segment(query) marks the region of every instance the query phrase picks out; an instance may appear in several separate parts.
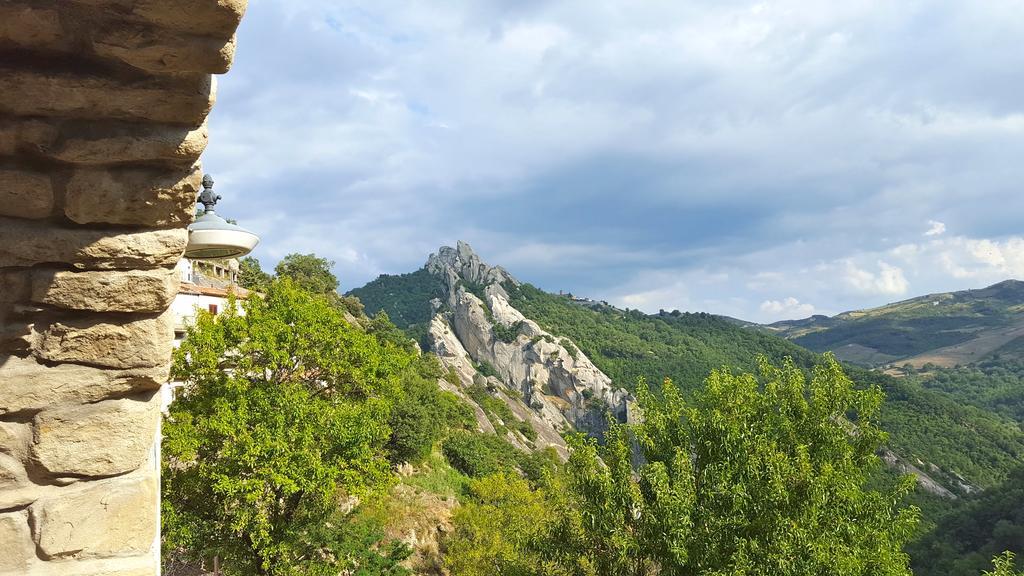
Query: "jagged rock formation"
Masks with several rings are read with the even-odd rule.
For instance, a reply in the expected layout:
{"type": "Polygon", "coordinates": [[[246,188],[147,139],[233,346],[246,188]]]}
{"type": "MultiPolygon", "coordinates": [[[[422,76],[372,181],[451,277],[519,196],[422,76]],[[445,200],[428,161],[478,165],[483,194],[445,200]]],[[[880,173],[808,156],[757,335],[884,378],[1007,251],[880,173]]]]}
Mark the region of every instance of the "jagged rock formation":
{"type": "Polygon", "coordinates": [[[234,55],[235,33],[247,0],[6,0],[0,3],[0,575],[147,575],[159,573],[158,390],[167,380],[173,336],[173,315],[166,312],[179,285],[174,269],[184,250],[202,173],[198,161],[208,139],[206,119],[215,99],[213,74],[226,72],[234,55]]]}
{"type": "Polygon", "coordinates": [[[428,334],[432,348],[446,368],[452,368],[465,386],[484,383],[497,395],[503,398],[517,416],[533,425],[538,434],[537,447],[551,445],[562,451],[565,447],[558,432],[571,426],[598,435],[604,430],[606,409],[622,421],[627,418],[629,399],[627,391],[615,387],[609,377],[602,372],[568,339],[555,337],[515,309],[504,286],[520,284],[505,269],[486,265],[467,243],[459,242],[457,248],[444,247],[427,259],[426,270],[445,280],[445,298],[433,301],[436,313],[429,326],[428,334]],[[479,369],[484,366],[496,373],[484,376],[479,369]]]}

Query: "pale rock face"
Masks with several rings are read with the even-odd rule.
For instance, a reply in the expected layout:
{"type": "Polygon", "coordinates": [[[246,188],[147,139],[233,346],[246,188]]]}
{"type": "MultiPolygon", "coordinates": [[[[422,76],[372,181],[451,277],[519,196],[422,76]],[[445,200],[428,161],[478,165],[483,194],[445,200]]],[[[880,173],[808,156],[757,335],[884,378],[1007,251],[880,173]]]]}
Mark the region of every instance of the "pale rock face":
{"type": "MultiPolygon", "coordinates": [[[[157,389],[168,380],[169,367],[166,363],[158,367],[120,371],[115,371],[75,364],[44,365],[32,359],[11,357],[0,366],[0,415],[23,412],[36,412],[46,408],[70,403],[89,404],[109,397],[157,389]]],[[[7,446],[2,427],[0,425],[0,446],[7,446]]]]}
{"type": "MultiPolygon", "coordinates": [[[[499,374],[504,385],[522,394],[526,405],[532,408],[532,414],[547,424],[544,428],[553,432],[569,423],[587,431],[601,431],[605,425],[601,411],[594,409],[593,400],[606,404],[621,419],[627,414],[628,393],[619,388],[580,351],[571,354],[563,344],[572,345],[568,341],[551,335],[512,306],[502,283],[519,283],[501,268],[486,266],[467,244],[460,242],[458,248],[443,247],[427,261],[427,270],[444,279],[449,290],[447,296],[449,311],[447,316],[438,315],[431,321],[430,334],[434,349],[445,366],[455,367],[462,381],[468,385],[473,382],[476,368],[463,356],[468,355],[473,361],[490,363],[499,374]],[[496,338],[494,324],[518,327],[518,336],[510,343],[496,338]],[[486,304],[463,287],[462,281],[484,286],[486,304]]],[[[509,407],[522,408],[519,403],[508,399],[509,407]]]]}
{"type": "Polygon", "coordinates": [[[153,544],[157,529],[157,508],[152,496],[158,485],[156,477],[152,473],[146,472],[123,477],[80,484],[38,501],[30,507],[38,550],[46,558],[100,558],[117,556],[140,555],[148,552],[153,544]]]}
{"type": "Polygon", "coordinates": [[[32,459],[53,475],[113,476],[136,469],[145,461],[155,440],[153,432],[160,418],[158,394],[151,393],[141,397],[104,401],[98,403],[45,410],[37,415],[34,421],[34,443],[32,447],[32,459]]]}
{"type": "Polygon", "coordinates": [[[173,300],[180,285],[180,276],[172,269],[156,269],[132,271],[92,271],[78,272],[56,271],[38,271],[33,274],[32,289],[32,301],[39,303],[74,310],[85,310],[101,312],[131,312],[152,313],[165,311],[173,300]]]}
{"type": "Polygon", "coordinates": [[[36,335],[33,350],[38,357],[55,362],[67,362],[120,369],[147,368],[165,365],[170,358],[173,346],[173,312],[169,310],[158,316],[145,316],[126,321],[120,318],[102,315],[78,317],[52,323],[44,328],[36,335]]]}

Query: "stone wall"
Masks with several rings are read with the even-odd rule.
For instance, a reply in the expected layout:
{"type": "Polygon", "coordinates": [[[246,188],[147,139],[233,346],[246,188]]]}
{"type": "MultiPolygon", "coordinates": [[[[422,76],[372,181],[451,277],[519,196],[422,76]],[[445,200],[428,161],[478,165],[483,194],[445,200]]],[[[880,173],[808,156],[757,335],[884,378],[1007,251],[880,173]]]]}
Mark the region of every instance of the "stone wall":
{"type": "Polygon", "coordinates": [[[234,33],[245,8],[245,0],[5,0],[0,3],[0,574],[71,576],[101,574],[128,576],[158,573],[158,470],[159,387],[167,380],[173,333],[169,306],[178,286],[174,268],[184,249],[200,181],[199,158],[207,142],[206,118],[214,102],[213,74],[226,72],[234,55],[234,33]]]}

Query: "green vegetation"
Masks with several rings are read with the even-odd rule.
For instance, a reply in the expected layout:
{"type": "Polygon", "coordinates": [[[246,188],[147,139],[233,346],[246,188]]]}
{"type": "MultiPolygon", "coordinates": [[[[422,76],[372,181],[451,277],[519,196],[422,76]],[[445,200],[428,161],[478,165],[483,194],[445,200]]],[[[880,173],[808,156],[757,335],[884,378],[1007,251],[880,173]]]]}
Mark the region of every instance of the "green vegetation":
{"type": "Polygon", "coordinates": [[[504,471],[471,484],[469,501],[455,513],[455,531],[449,543],[447,566],[459,575],[521,574],[598,575],[698,574],[795,575],[816,574],[867,575],[907,575],[908,558],[901,550],[916,522],[916,510],[897,505],[913,485],[907,478],[888,492],[865,489],[870,474],[880,465],[874,453],[885,437],[876,424],[882,393],[876,388],[857,390],[835,362],[828,358],[809,381],[792,362],[777,368],[762,362],[762,379],[717,370],[691,398],[666,380],[659,398],[642,386],[638,397],[647,420],[639,426],[611,425],[604,446],[576,436],[570,461],[561,474],[545,474],[536,487],[504,471]],[[634,437],[646,461],[637,470],[632,463],[634,437]]]}
{"type": "Polygon", "coordinates": [[[483,409],[499,436],[503,436],[506,431],[510,429],[518,432],[531,442],[537,439],[537,433],[529,423],[518,419],[504,401],[490,394],[484,385],[474,384],[466,390],[467,394],[483,409]]]}
{"type": "Polygon", "coordinates": [[[778,322],[770,327],[801,345],[819,352],[836,349],[852,344],[867,347],[894,358],[904,358],[939,348],[969,341],[977,336],[980,330],[1006,326],[1023,318],[1021,304],[1024,300],[1024,282],[1010,280],[982,289],[924,296],[869,310],[844,313],[832,318],[816,317],[806,320],[778,322]]]}
{"type": "Polygon", "coordinates": [[[754,355],[761,352],[776,362],[789,355],[805,368],[813,364],[815,355],[778,337],[759,331],[744,329],[716,316],[708,314],[668,314],[651,316],[638,311],[624,311],[611,307],[591,308],[574,303],[566,298],[544,292],[528,284],[517,286],[509,284],[504,286],[518,310],[553,334],[569,338],[605,373],[611,377],[617,386],[633,390],[640,378],[657,383],[667,376],[686,388],[696,387],[715,368],[730,366],[745,370],[754,370],[754,355]]]}
{"type": "Polygon", "coordinates": [[[988,566],[991,558],[1007,550],[1017,554],[1024,554],[1024,464],[1015,470],[1003,484],[966,499],[950,512],[937,519],[933,528],[908,548],[911,555],[915,574],[919,576],[975,576],[988,566]]]}
{"type": "MultiPolygon", "coordinates": [[[[243,303],[244,314],[237,314],[232,304],[218,317],[202,312],[175,356],[173,377],[186,383],[182,393],[171,406],[164,428],[163,511],[165,549],[196,558],[221,557],[229,574],[266,574],[321,573],[365,569],[333,547],[343,542],[321,528],[335,514],[339,496],[372,493],[390,485],[391,475],[385,452],[390,408],[402,394],[401,373],[413,364],[415,357],[349,325],[328,299],[303,291],[287,278],[269,284],[264,298],[252,298],[243,303]],[[328,556],[317,551],[333,550],[328,556]]],[[[373,555],[372,563],[387,562],[391,551],[373,555]]]]}
{"type": "Polygon", "coordinates": [[[951,369],[932,368],[924,373],[910,376],[925,388],[943,393],[955,401],[1003,416],[1020,424],[1024,424],[1024,360],[1002,355],[996,355],[975,365],[951,369]]]}
{"type": "Polygon", "coordinates": [[[509,343],[513,342],[518,338],[520,330],[524,324],[523,321],[519,321],[510,325],[505,325],[499,322],[493,322],[493,331],[497,339],[503,342],[509,343]]]}
{"type": "Polygon", "coordinates": [[[247,256],[239,260],[238,285],[249,290],[259,291],[263,291],[270,282],[272,278],[269,274],[263,271],[261,266],[259,260],[251,256],[247,256]]]}
{"type": "Polygon", "coordinates": [[[504,439],[496,435],[468,432],[455,432],[446,439],[443,445],[443,453],[453,468],[471,477],[481,477],[503,471],[515,471],[518,464],[519,452],[504,439]]]}
{"type": "Polygon", "coordinates": [[[424,268],[412,273],[399,275],[383,275],[364,286],[350,291],[347,295],[358,297],[365,307],[367,314],[374,315],[382,310],[386,310],[393,323],[400,328],[407,331],[414,326],[426,327],[432,317],[431,299],[444,297],[444,283],[424,268]]]}
{"type": "Polygon", "coordinates": [[[471,429],[475,424],[475,419],[471,408],[452,393],[439,390],[436,381],[443,374],[436,357],[424,356],[416,362],[416,370],[407,370],[403,376],[404,395],[395,405],[391,413],[391,436],[387,444],[390,460],[394,463],[408,462],[419,463],[429,456],[437,442],[441,440],[448,431],[454,429],[471,429]]]}

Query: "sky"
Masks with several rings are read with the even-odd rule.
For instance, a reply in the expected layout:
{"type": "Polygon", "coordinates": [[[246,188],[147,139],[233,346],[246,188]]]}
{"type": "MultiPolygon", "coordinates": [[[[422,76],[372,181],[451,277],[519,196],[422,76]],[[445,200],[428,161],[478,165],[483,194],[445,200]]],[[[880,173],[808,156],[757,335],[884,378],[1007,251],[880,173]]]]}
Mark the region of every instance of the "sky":
{"type": "Polygon", "coordinates": [[[440,246],[466,240],[488,263],[504,265],[520,280],[641,310],[705,311],[765,322],[875,306],[923,294],[980,287],[1024,274],[1024,0],[814,2],[810,1],[548,0],[252,0],[239,30],[235,67],[220,79],[203,166],[217,181],[221,212],[258,233],[263,241],[253,254],[268,269],[289,252],[313,253],[333,260],[344,292],[380,275],[414,271],[440,246]]]}

